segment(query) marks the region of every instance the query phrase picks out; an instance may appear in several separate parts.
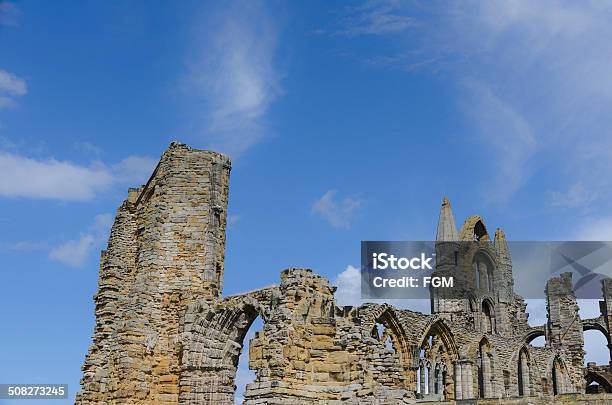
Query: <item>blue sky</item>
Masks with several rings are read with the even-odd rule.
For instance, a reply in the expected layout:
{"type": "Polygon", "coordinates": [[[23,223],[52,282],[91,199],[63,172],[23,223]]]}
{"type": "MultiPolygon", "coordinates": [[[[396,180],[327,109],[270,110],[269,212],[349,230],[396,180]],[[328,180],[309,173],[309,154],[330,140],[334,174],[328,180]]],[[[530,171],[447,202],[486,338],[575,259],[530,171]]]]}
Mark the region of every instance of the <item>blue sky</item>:
{"type": "Polygon", "coordinates": [[[0,286],[0,318],[4,320],[0,349],[0,382],[67,382],[74,396],[94,324],[92,297],[97,287],[98,258],[115,211],[130,187],[143,183],[164,149],[174,140],[227,153],[233,157],[224,295],[276,283],[280,271],[287,267],[309,267],[333,280],[341,280],[343,297],[350,300],[350,266],[358,265],[360,240],[432,240],[442,196],[449,196],[458,222],[475,212],[484,216],[490,229],[500,226],[512,240],[612,239],[611,189],[612,67],[612,7],[602,2],[515,1],[450,4],[445,2],[383,1],[359,2],[86,2],[0,2],[0,255],[3,264],[0,286]]]}

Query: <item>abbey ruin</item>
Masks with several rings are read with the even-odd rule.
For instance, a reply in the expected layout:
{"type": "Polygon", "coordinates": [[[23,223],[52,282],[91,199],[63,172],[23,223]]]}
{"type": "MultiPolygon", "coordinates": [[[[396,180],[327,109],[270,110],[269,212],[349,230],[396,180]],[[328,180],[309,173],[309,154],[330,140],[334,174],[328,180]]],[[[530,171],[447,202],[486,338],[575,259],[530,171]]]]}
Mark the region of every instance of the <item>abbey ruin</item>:
{"type": "Polygon", "coordinates": [[[101,254],[98,292],[94,296],[96,320],[93,341],[86,358],[76,404],[234,404],[237,363],[251,324],[260,316],[264,329],[256,332],[249,345],[249,366],[257,376],[244,390],[245,404],[407,404],[421,402],[474,403],[485,404],[612,403],[611,364],[584,366],[583,330],[599,329],[609,339],[612,326],[612,282],[603,281],[600,317],[580,320],[570,272],[551,279],[546,286],[548,321],[541,326],[529,326],[525,300],[514,292],[512,263],[504,233],[498,228],[491,237],[481,217],[469,217],[458,231],[448,200],[443,200],[437,230],[437,249],[456,252],[458,241],[474,241],[474,248],[461,253],[456,261],[438,261],[436,271],[443,273],[453,271],[479,281],[477,290],[459,299],[432,294],[430,315],[368,302],[358,307],[338,306],[334,298],[335,287],[308,269],[292,268],[281,271],[279,285],[223,298],[224,253],[230,169],[230,160],[221,154],[172,143],[145,186],[129,190],[128,197],[118,209],[107,247],[101,254]],[[547,339],[544,348],[529,344],[540,335],[547,339]]]}

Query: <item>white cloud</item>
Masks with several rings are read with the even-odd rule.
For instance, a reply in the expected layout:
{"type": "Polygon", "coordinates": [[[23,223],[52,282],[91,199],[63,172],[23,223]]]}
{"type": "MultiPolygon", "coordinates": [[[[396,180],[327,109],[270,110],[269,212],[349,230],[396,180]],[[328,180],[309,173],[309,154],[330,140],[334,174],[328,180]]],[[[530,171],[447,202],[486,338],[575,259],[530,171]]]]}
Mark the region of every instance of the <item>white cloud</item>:
{"type": "MultiPolygon", "coordinates": [[[[15,106],[15,102],[14,97],[22,96],[27,93],[27,86],[25,81],[17,76],[4,70],[0,69],[0,109],[15,106]]],[[[1,8],[0,10],[0,16],[1,14],[1,8]]]]}
{"type": "Polygon", "coordinates": [[[84,234],[77,240],[71,240],[58,247],[52,249],[49,255],[50,258],[72,267],[78,267],[82,265],[88,257],[96,242],[94,237],[89,234],[84,234]]]}
{"type": "Polygon", "coordinates": [[[79,238],[74,240],[70,240],[59,246],[52,249],[49,254],[49,258],[53,260],[58,261],[70,267],[81,267],[89,257],[94,248],[101,246],[108,237],[108,233],[112,224],[113,218],[112,214],[99,214],[95,217],[94,222],[90,227],[87,233],[81,234],[79,238]]]}
{"type": "Polygon", "coordinates": [[[350,265],[349,264],[344,271],[338,274],[333,284],[337,287],[335,294],[335,298],[338,305],[344,306],[347,305],[358,306],[362,304],[363,302],[361,298],[361,277],[359,269],[350,265]]]}
{"type": "Polygon", "coordinates": [[[79,201],[90,200],[97,194],[108,189],[114,184],[133,184],[137,181],[141,183],[145,181],[152,171],[155,163],[153,159],[136,156],[131,156],[112,166],[96,163],[89,166],[83,166],[72,162],[53,159],[39,160],[12,153],[0,151],[0,196],[11,197],[19,197],[68,201],[79,201]]]}
{"type": "Polygon", "coordinates": [[[25,81],[17,76],[6,71],[0,69],[0,92],[2,92],[10,95],[21,96],[25,95],[27,92],[27,87],[25,81]]]}
{"type": "Polygon", "coordinates": [[[158,161],[148,157],[133,155],[124,159],[118,163],[111,166],[110,170],[113,175],[115,182],[126,184],[138,185],[143,184],[148,180],[156,166],[158,161]]]}
{"type": "Polygon", "coordinates": [[[414,24],[414,19],[401,13],[402,6],[402,2],[398,1],[379,1],[371,0],[358,7],[349,9],[349,15],[342,20],[341,25],[344,27],[337,33],[349,36],[363,35],[367,34],[374,35],[380,35],[405,31],[408,28],[414,24]]]}
{"type": "Polygon", "coordinates": [[[279,36],[279,23],[269,14],[265,4],[257,1],[233,1],[223,10],[215,12],[208,10],[206,17],[199,21],[198,39],[199,43],[198,55],[192,66],[189,81],[189,91],[195,93],[199,110],[195,111],[203,121],[203,131],[210,147],[237,156],[261,140],[263,133],[261,119],[268,110],[270,105],[282,92],[280,84],[281,75],[275,65],[275,58],[279,36]]]}
{"type": "Polygon", "coordinates": [[[325,194],[314,203],[312,207],[312,212],[319,215],[334,227],[349,229],[354,216],[361,205],[361,200],[355,197],[348,196],[340,201],[336,201],[335,197],[337,193],[337,190],[328,190],[325,194]]]}

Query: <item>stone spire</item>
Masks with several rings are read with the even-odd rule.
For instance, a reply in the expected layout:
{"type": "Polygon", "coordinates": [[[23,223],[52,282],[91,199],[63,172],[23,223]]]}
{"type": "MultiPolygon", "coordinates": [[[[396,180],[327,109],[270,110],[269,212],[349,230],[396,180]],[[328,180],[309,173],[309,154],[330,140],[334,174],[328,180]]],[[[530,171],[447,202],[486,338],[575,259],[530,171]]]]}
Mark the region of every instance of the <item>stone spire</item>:
{"type": "Polygon", "coordinates": [[[458,241],[458,236],[455,222],[450,203],[447,197],[444,196],[440,212],[439,220],[437,228],[436,241],[458,241]]]}
{"type": "Polygon", "coordinates": [[[511,266],[511,257],[509,251],[508,244],[504,233],[501,228],[497,228],[495,232],[494,240],[494,244],[497,252],[497,256],[498,262],[511,266]]]}

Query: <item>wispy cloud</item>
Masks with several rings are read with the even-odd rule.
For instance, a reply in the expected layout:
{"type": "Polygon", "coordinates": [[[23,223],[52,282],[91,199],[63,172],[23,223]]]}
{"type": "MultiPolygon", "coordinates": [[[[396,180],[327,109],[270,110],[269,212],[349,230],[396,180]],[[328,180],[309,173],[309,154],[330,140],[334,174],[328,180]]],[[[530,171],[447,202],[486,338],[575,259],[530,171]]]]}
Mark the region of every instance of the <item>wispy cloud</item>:
{"type": "Polygon", "coordinates": [[[51,250],[48,257],[53,260],[58,261],[70,267],[81,267],[89,257],[94,248],[101,246],[108,236],[108,233],[112,224],[113,218],[112,214],[100,214],[95,217],[94,222],[89,228],[87,232],[80,235],[79,239],[70,240],[59,246],[51,250]]]}
{"type": "MultiPolygon", "coordinates": [[[[609,67],[612,56],[612,3],[590,1],[578,3],[549,0],[536,2],[524,1],[492,2],[466,1],[449,4],[438,2],[398,2],[380,0],[381,7],[393,10],[393,14],[414,20],[409,31],[397,30],[396,35],[391,40],[396,44],[405,44],[401,50],[396,46],[379,49],[393,49],[389,55],[382,51],[363,57],[366,63],[397,65],[410,70],[420,69],[456,82],[458,90],[457,97],[472,125],[471,130],[477,143],[482,146],[482,166],[496,169],[483,172],[491,181],[486,186],[486,195],[495,195],[498,200],[511,198],[532,180],[539,168],[545,166],[559,173],[565,183],[556,181],[554,186],[569,190],[575,183],[596,192],[596,199],[603,204],[612,197],[612,179],[592,174],[612,171],[612,78],[609,67]]],[[[587,199],[566,200],[575,206],[592,203],[587,199]]],[[[367,1],[362,8],[373,7],[367,1]]],[[[347,19],[355,13],[349,10],[347,19]]],[[[545,184],[542,189],[553,188],[545,184]]]]}
{"type": "Polygon", "coordinates": [[[350,8],[347,16],[342,19],[341,24],[342,28],[335,33],[349,36],[366,35],[379,35],[402,32],[414,24],[415,20],[402,12],[403,5],[401,1],[375,0],[371,0],[357,7],[350,8]]]}
{"type": "Polygon", "coordinates": [[[14,107],[15,103],[14,97],[24,96],[27,92],[27,86],[25,80],[9,72],[0,69],[0,108],[14,107]]]}
{"type": "Polygon", "coordinates": [[[597,198],[597,192],[587,189],[580,180],[569,187],[566,192],[552,191],[548,194],[550,194],[551,205],[569,208],[583,207],[597,198]]]}
{"type": "Polygon", "coordinates": [[[237,156],[260,141],[264,134],[262,120],[274,100],[282,93],[281,82],[282,75],[276,65],[276,55],[278,47],[280,24],[270,13],[265,3],[254,1],[232,1],[222,10],[208,11],[205,17],[198,21],[200,28],[197,32],[199,45],[189,78],[189,91],[198,100],[196,112],[202,123],[199,128],[203,133],[210,147],[237,156]]]}
{"type": "Polygon", "coordinates": [[[521,114],[516,111],[511,104],[498,97],[487,84],[476,80],[466,80],[461,84],[469,96],[463,104],[464,110],[477,126],[479,137],[479,143],[486,146],[495,159],[492,163],[495,167],[492,183],[487,186],[495,192],[489,193],[491,200],[499,202],[505,200],[522,186],[530,173],[528,162],[537,150],[537,143],[536,138],[530,125],[521,114]]]}
{"type": "Polygon", "coordinates": [[[154,168],[155,160],[138,156],[131,156],[114,165],[107,165],[96,161],[87,167],[73,162],[53,159],[40,160],[13,153],[0,151],[0,196],[9,197],[18,197],[67,201],[80,201],[91,200],[97,194],[108,189],[115,184],[142,184],[154,168]]]}
{"type": "Polygon", "coordinates": [[[324,219],[332,226],[336,228],[350,228],[353,219],[362,202],[359,198],[352,196],[348,196],[340,200],[336,200],[337,190],[329,190],[312,205],[312,212],[324,219]]]}
{"type": "Polygon", "coordinates": [[[0,0],[0,26],[17,26],[19,18],[21,13],[17,6],[16,6],[14,2],[4,0],[0,0]]]}

